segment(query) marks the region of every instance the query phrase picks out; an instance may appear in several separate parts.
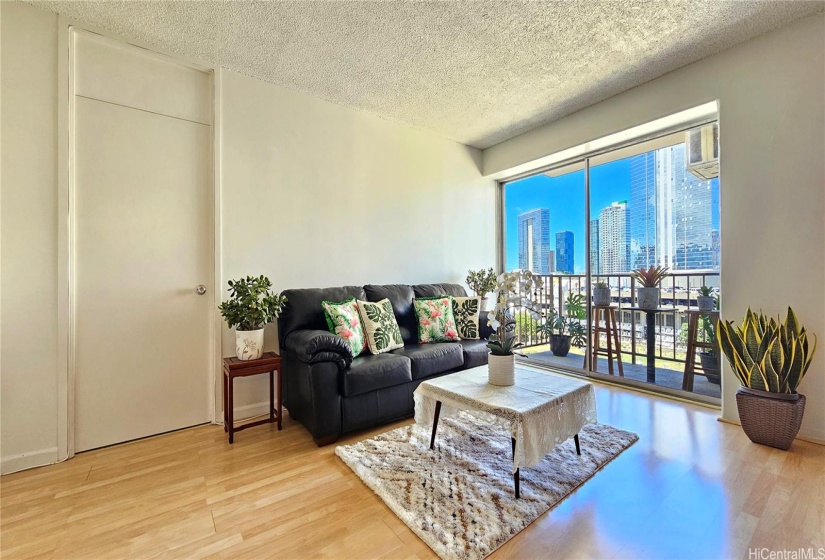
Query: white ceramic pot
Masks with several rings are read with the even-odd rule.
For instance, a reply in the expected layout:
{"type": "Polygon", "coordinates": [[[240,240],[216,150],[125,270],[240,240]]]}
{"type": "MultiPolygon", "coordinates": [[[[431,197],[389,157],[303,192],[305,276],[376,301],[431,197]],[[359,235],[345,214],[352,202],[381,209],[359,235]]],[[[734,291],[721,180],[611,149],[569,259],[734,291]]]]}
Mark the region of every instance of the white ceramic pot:
{"type": "Polygon", "coordinates": [[[611,305],[611,289],[608,287],[603,288],[595,287],[593,289],[593,305],[603,307],[611,305]]]}
{"type": "Polygon", "coordinates": [[[484,296],[481,300],[481,306],[480,310],[485,312],[489,311],[489,298],[485,297],[484,296]]]}
{"type": "Polygon", "coordinates": [[[489,376],[488,380],[490,384],[500,386],[509,386],[514,385],[515,379],[515,355],[497,356],[490,353],[488,364],[489,376]]]}
{"type": "Polygon", "coordinates": [[[657,309],[659,306],[659,297],[660,291],[658,287],[641,287],[637,289],[637,307],[644,309],[657,309]]]}
{"type": "Polygon", "coordinates": [[[244,361],[257,359],[261,357],[263,353],[264,337],[264,329],[248,331],[236,330],[236,352],[237,358],[244,361]]]}
{"type": "Polygon", "coordinates": [[[713,311],[715,306],[715,302],[713,296],[697,296],[697,306],[700,311],[713,311]]]}

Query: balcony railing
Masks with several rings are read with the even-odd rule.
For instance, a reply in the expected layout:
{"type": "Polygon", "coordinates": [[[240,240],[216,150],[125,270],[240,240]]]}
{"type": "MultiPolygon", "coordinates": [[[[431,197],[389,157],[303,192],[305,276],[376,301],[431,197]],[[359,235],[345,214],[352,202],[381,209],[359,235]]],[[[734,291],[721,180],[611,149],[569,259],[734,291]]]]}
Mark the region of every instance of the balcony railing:
{"type": "MultiPolygon", "coordinates": [[[[657,359],[669,360],[683,363],[687,343],[680,334],[684,311],[697,309],[698,288],[705,285],[713,288],[715,296],[719,296],[719,272],[702,270],[681,273],[673,271],[660,284],[660,309],[668,310],[656,314],[655,352],[657,359]]],[[[629,274],[592,275],[592,282],[606,282],[611,289],[611,303],[617,306],[616,316],[622,350],[634,364],[640,359],[643,364],[646,352],[646,323],[642,312],[629,310],[635,305],[638,282],[629,274]]],[[[562,313],[566,313],[565,302],[569,292],[586,295],[586,275],[551,274],[539,277],[543,286],[536,299],[540,308],[545,312],[555,309],[562,313]]],[[[516,336],[525,348],[549,344],[549,336],[539,328],[540,322],[533,321],[516,310],[517,323],[516,336]]]]}

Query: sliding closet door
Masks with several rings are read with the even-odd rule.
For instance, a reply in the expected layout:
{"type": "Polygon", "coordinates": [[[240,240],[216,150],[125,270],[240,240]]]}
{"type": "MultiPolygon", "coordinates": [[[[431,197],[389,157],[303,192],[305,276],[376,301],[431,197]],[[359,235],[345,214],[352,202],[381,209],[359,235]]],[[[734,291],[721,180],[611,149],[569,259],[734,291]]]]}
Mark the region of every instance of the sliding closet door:
{"type": "Polygon", "coordinates": [[[209,76],[144,50],[89,34],[75,35],[74,171],[75,269],[75,323],[76,451],[81,451],[209,421],[210,345],[210,309],[211,287],[211,141],[209,76]]]}

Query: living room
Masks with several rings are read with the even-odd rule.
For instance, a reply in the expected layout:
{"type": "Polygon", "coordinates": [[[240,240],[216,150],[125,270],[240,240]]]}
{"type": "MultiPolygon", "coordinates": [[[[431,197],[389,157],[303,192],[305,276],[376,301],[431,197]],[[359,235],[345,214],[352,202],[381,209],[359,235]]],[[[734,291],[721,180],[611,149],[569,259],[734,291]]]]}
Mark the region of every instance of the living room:
{"type": "MultiPolygon", "coordinates": [[[[506,215],[509,188],[519,180],[579,164],[583,258],[578,258],[586,301],[597,280],[586,220],[596,211],[597,175],[587,176],[609,152],[661,148],[654,142],[714,124],[718,130],[719,320],[741,325],[748,308],[784,320],[790,306],[812,339],[825,331],[825,2],[673,2],[654,9],[632,2],[529,3],[5,2],[0,3],[2,131],[2,367],[0,371],[0,551],[4,557],[399,557],[741,558],[766,552],[823,550],[825,540],[825,380],[822,353],[815,354],[798,391],[807,398],[797,436],[786,452],[753,442],[740,426],[738,370],[723,356],[715,397],[630,379],[632,366],[646,363],[643,325],[630,327],[633,350],[622,357],[627,379],[585,362],[566,372],[531,359],[528,347],[515,360],[515,389],[538,371],[591,388],[599,423],[623,445],[598,459],[595,434],[566,439],[545,460],[594,462],[556,488],[545,488],[536,468],[522,467],[519,504],[508,469],[492,469],[497,488],[478,492],[485,505],[473,509],[455,497],[401,511],[390,492],[351,464],[367,441],[418,427],[442,454],[456,429],[446,411],[438,431],[412,417],[412,378],[402,414],[368,416],[369,407],[350,401],[369,418],[346,429],[347,403],[334,429],[318,432],[296,407],[324,392],[289,392],[317,370],[291,368],[278,323],[294,318],[303,289],[362,288],[323,300],[396,301],[392,292],[366,289],[403,284],[409,305],[431,296],[472,297],[467,271],[510,272],[506,215]],[[264,275],[287,300],[283,315],[265,326],[263,351],[283,353],[283,418],[232,435],[225,433],[224,359],[236,356],[236,334],[218,310],[229,298],[228,281],[264,275]],[[437,532],[447,512],[473,517],[489,534],[437,532]],[[188,177],[199,191],[171,192],[188,177]]],[[[233,418],[273,418],[268,379],[258,375],[234,381],[233,418]]],[[[315,328],[325,329],[320,301],[311,305],[315,328]]],[[[623,312],[623,283],[619,279],[612,304],[623,312]]],[[[507,437],[496,461],[513,462],[507,437]]],[[[594,309],[589,304],[584,324],[589,345],[594,309]]],[[[430,379],[433,384],[485,365],[430,379]]],[[[667,361],[656,355],[659,379],[667,361]]],[[[478,328],[494,330],[479,313],[478,328]]],[[[482,487],[466,478],[461,489],[482,487]]]]}

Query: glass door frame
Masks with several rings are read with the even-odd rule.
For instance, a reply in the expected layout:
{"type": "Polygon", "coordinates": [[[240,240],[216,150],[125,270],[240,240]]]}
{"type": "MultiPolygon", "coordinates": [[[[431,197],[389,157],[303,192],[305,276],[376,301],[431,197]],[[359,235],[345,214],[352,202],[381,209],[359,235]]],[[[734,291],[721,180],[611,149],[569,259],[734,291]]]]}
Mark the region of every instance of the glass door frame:
{"type": "MultiPolygon", "coordinates": [[[[571,166],[582,165],[584,170],[585,267],[586,323],[586,335],[585,360],[586,368],[549,364],[517,354],[517,361],[542,369],[566,371],[601,381],[654,393],[670,396],[716,406],[721,406],[721,397],[724,387],[720,384],[720,398],[713,397],[645,382],[591,370],[592,328],[591,242],[590,221],[591,199],[591,160],[630,147],[664,138],[671,135],[684,132],[708,124],[719,122],[719,116],[716,114],[662,129],[652,134],[636,136],[602,149],[590,151],[515,175],[496,180],[497,194],[497,263],[499,274],[506,269],[506,211],[505,188],[507,184],[551,171],[555,171],[571,166]]],[[[623,156],[610,161],[618,161],[630,156],[623,156]]]]}

